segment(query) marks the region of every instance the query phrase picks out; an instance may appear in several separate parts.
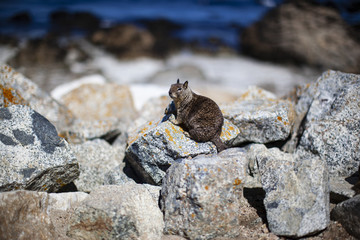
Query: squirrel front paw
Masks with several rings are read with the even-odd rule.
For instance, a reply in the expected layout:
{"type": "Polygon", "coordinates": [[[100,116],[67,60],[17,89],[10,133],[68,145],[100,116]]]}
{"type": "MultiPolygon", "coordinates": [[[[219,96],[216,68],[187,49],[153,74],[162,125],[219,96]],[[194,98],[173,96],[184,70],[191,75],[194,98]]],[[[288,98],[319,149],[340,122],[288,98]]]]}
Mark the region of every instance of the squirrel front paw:
{"type": "Polygon", "coordinates": [[[187,138],[191,138],[190,134],[186,131],[183,131],[183,133],[187,138]]]}
{"type": "Polygon", "coordinates": [[[175,125],[178,125],[179,124],[177,120],[173,114],[172,113],[168,119],[169,121],[175,125]]]}

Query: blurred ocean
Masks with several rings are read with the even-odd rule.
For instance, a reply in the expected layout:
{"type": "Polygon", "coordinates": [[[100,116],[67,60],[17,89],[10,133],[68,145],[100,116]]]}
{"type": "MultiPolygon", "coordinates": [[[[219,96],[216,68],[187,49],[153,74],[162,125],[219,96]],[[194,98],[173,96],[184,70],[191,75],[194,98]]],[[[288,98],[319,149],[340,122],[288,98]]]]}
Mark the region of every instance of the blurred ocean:
{"type": "MultiPolygon", "coordinates": [[[[163,18],[182,25],[184,27],[175,33],[181,40],[194,40],[201,41],[213,37],[219,38],[225,43],[231,46],[236,46],[239,32],[245,27],[260,19],[268,10],[283,2],[283,0],[174,0],[170,1],[164,0],[0,0],[0,34],[7,34],[16,35],[20,37],[33,37],[40,36],[47,32],[51,26],[49,18],[52,11],[59,10],[65,10],[71,12],[83,11],[90,12],[94,14],[101,19],[102,26],[110,26],[116,23],[123,22],[135,22],[142,20],[163,18]],[[27,11],[31,17],[31,21],[29,24],[9,23],[9,18],[22,11],[27,11]]],[[[357,0],[342,1],[338,0],[318,0],[318,2],[334,5],[339,9],[343,17],[351,24],[359,24],[360,20],[360,14],[352,9],[350,12],[349,8],[355,5],[357,0]]]]}

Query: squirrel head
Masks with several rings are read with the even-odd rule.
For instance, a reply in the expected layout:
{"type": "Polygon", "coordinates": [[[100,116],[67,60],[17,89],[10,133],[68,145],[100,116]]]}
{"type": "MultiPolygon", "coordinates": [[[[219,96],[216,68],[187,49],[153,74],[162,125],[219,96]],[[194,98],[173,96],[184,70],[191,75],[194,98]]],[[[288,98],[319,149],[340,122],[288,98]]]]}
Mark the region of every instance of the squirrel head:
{"type": "Polygon", "coordinates": [[[172,84],[169,91],[169,96],[173,99],[177,101],[181,101],[185,99],[185,97],[191,95],[191,90],[188,85],[188,81],[187,80],[184,84],[180,83],[179,79],[178,79],[176,84],[172,84]]]}

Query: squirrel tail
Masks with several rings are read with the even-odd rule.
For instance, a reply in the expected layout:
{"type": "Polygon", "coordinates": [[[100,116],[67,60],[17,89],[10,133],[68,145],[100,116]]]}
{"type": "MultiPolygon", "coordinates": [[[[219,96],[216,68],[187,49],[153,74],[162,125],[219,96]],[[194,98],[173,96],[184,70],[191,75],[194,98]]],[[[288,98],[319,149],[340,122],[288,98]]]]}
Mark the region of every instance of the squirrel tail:
{"type": "Polygon", "coordinates": [[[219,136],[217,136],[212,140],[210,141],[214,143],[216,147],[218,152],[220,152],[226,149],[227,149],[227,147],[221,140],[219,136]]]}

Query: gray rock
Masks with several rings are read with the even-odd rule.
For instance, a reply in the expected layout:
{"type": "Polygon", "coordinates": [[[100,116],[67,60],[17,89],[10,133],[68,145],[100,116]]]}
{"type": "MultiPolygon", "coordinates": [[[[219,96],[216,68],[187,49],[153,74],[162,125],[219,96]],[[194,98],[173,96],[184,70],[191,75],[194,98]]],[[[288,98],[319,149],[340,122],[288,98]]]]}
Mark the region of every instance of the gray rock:
{"type": "Polygon", "coordinates": [[[338,177],[331,177],[329,178],[330,190],[330,194],[331,202],[336,203],[344,201],[355,196],[357,192],[353,189],[354,185],[355,182],[349,183],[347,177],[346,181],[344,178],[338,177]]]}
{"type": "Polygon", "coordinates": [[[83,192],[69,192],[65,193],[52,193],[48,194],[47,207],[47,212],[55,228],[55,232],[58,237],[54,239],[68,240],[72,240],[66,234],[68,227],[70,218],[74,210],[74,209],[89,195],[83,192]]]}
{"type": "Polygon", "coordinates": [[[329,192],[328,175],[326,163],[318,157],[307,152],[299,148],[295,154],[282,153],[278,148],[266,149],[265,145],[252,145],[249,150],[248,155],[249,160],[255,159],[258,165],[262,184],[266,194],[264,201],[270,231],[277,235],[292,237],[303,237],[320,231],[326,228],[330,221],[329,214],[329,192]]]}
{"type": "Polygon", "coordinates": [[[88,121],[99,120],[103,120],[109,118],[121,119],[125,123],[130,124],[134,121],[138,114],[135,108],[130,90],[128,86],[122,86],[114,83],[94,84],[87,83],[81,85],[77,88],[65,94],[61,98],[61,102],[71,110],[79,119],[88,121]]]}
{"type": "Polygon", "coordinates": [[[131,184],[117,186],[113,185],[109,186],[103,186],[92,192],[75,210],[71,218],[69,228],[67,235],[73,239],[160,239],[162,235],[164,224],[162,214],[157,204],[149,193],[142,185],[131,184]]]}
{"type": "Polygon", "coordinates": [[[260,89],[253,89],[245,94],[238,100],[230,104],[221,107],[224,117],[230,121],[238,127],[240,131],[236,138],[232,140],[231,145],[237,145],[245,142],[266,143],[288,139],[294,121],[295,113],[291,102],[287,100],[280,100],[268,98],[269,94],[261,94],[265,97],[261,97],[258,93],[253,93],[253,91],[258,92],[260,89]]]}
{"type": "Polygon", "coordinates": [[[239,148],[232,148],[221,152],[217,155],[200,155],[193,159],[184,159],[178,160],[167,170],[167,174],[163,181],[161,196],[161,208],[164,213],[165,227],[165,234],[179,235],[184,236],[190,239],[210,239],[216,237],[233,237],[238,235],[241,230],[239,227],[242,221],[241,216],[245,208],[248,207],[246,199],[243,196],[243,184],[246,174],[247,163],[245,151],[239,148]]]}
{"type": "Polygon", "coordinates": [[[65,185],[71,182],[79,176],[79,167],[77,161],[65,140],[59,137],[55,128],[47,119],[35,111],[26,106],[18,105],[14,105],[7,108],[0,108],[0,154],[1,158],[0,171],[0,191],[8,191],[18,189],[23,189],[52,192],[56,191],[65,185]]]}
{"type": "Polygon", "coordinates": [[[355,72],[359,73],[360,59],[360,46],[359,42],[351,32],[351,27],[346,23],[337,9],[316,2],[308,1],[291,1],[271,9],[261,20],[250,26],[241,33],[241,44],[243,53],[251,55],[255,57],[270,61],[278,61],[288,63],[292,61],[326,69],[334,68],[347,72],[355,72]]]}
{"type": "Polygon", "coordinates": [[[83,192],[67,192],[63,193],[49,193],[48,196],[48,203],[46,211],[50,214],[54,211],[66,211],[72,208],[81,202],[87,197],[88,197],[88,194],[83,192]]]}
{"type": "Polygon", "coordinates": [[[79,83],[79,86],[73,89],[72,85],[75,83],[70,83],[68,87],[65,85],[61,87],[64,89],[65,94],[58,94],[59,100],[75,114],[78,120],[74,121],[73,124],[62,131],[61,135],[71,143],[82,143],[88,140],[92,140],[96,138],[102,138],[110,142],[116,139],[117,135],[127,135],[127,128],[131,125],[138,115],[133,102],[132,95],[128,86],[123,86],[113,83],[79,83]]]}
{"type": "MultiPolygon", "coordinates": [[[[129,135],[128,147],[126,151],[126,158],[139,176],[147,183],[155,185],[160,185],[166,170],[175,160],[179,158],[194,157],[201,154],[205,154],[216,153],[215,145],[210,142],[198,143],[185,136],[182,129],[178,126],[173,125],[170,121],[160,122],[150,122],[129,135]]],[[[225,121],[221,138],[225,143],[233,138],[239,131],[234,125],[227,121],[225,121]]]]}
{"type": "Polygon", "coordinates": [[[55,239],[67,240],[66,232],[68,223],[66,221],[73,208],[86,198],[88,194],[81,192],[57,193],[52,193],[48,194],[45,192],[27,191],[21,190],[20,191],[4,192],[0,194],[0,238],[3,239],[55,239]]]}
{"type": "Polygon", "coordinates": [[[80,169],[80,174],[79,178],[74,181],[76,186],[79,191],[90,192],[95,189],[100,185],[104,185],[104,180],[106,175],[115,170],[119,170],[121,171],[124,166],[123,159],[125,154],[124,149],[118,147],[114,147],[105,141],[100,139],[97,139],[92,141],[88,141],[82,144],[74,145],[71,147],[79,163],[80,169]],[[114,168],[119,167],[116,169],[114,168]]]}
{"type": "Polygon", "coordinates": [[[360,89],[360,75],[349,74],[332,71],[327,71],[302,95],[297,105],[297,109],[305,109],[309,105],[309,109],[305,121],[304,132],[300,140],[300,146],[326,160],[329,170],[331,176],[339,176],[346,177],[350,176],[356,172],[360,164],[359,151],[360,137],[360,99],[359,95],[360,89]]]}
{"type": "Polygon", "coordinates": [[[129,183],[135,183],[135,181],[129,177],[124,173],[124,163],[121,163],[121,164],[112,169],[105,174],[104,178],[103,185],[119,185],[129,183]]]}
{"type": "Polygon", "coordinates": [[[139,112],[139,116],[136,120],[134,126],[135,124],[135,127],[131,126],[132,130],[138,128],[151,121],[152,121],[163,118],[164,116],[164,112],[166,108],[169,104],[170,100],[169,96],[162,96],[160,97],[154,97],[147,100],[141,108],[139,112]]]}
{"type": "Polygon", "coordinates": [[[332,210],[331,215],[332,219],[333,219],[341,223],[348,232],[355,237],[359,239],[360,237],[360,227],[359,229],[360,223],[360,195],[358,195],[354,197],[339,204],[332,210]]]}
{"type": "Polygon", "coordinates": [[[20,190],[22,191],[4,192],[0,193],[0,239],[17,239],[21,240],[32,239],[46,240],[51,239],[56,239],[55,229],[47,212],[48,201],[47,203],[48,194],[44,192],[38,192],[26,191],[20,190]]]}
{"type": "Polygon", "coordinates": [[[159,203],[160,199],[161,186],[156,186],[148,184],[142,184],[150,194],[153,198],[156,203],[159,203]]]}
{"type": "MultiPolygon", "coordinates": [[[[107,118],[100,120],[82,120],[80,119],[74,120],[72,125],[63,129],[60,133],[60,136],[66,139],[69,143],[74,144],[79,144],[99,138],[106,140],[110,142],[119,137],[123,137],[127,140],[127,134],[126,127],[121,119],[115,118],[107,118]]],[[[115,145],[122,145],[123,148],[125,148],[125,140],[119,139],[119,143],[115,145]]]]}
{"type": "Polygon", "coordinates": [[[70,110],[53,99],[50,95],[43,91],[33,82],[14,70],[10,66],[4,65],[0,67],[0,107],[6,107],[14,105],[27,105],[45,117],[53,124],[54,124],[59,131],[71,125],[74,120],[74,117],[70,110]]]}

